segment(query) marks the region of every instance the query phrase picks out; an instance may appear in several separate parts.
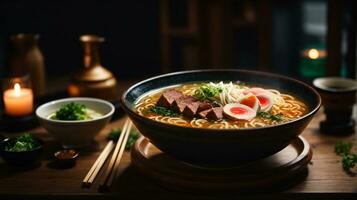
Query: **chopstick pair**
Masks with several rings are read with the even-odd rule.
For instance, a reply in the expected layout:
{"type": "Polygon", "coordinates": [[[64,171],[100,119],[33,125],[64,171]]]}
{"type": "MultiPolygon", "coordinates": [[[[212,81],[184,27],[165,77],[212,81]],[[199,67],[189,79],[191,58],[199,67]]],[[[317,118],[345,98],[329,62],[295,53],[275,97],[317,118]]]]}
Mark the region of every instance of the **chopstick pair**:
{"type": "MultiPolygon", "coordinates": [[[[122,157],[128,137],[129,136],[132,125],[131,121],[128,118],[125,123],[120,136],[115,146],[115,150],[114,151],[110,162],[106,171],[105,170],[104,178],[102,178],[100,186],[105,188],[110,186],[113,180],[117,175],[118,167],[122,157]]],[[[90,187],[94,181],[98,174],[100,170],[103,166],[108,157],[112,151],[114,147],[114,142],[110,140],[85,177],[82,182],[83,187],[90,187]]]]}
{"type": "Polygon", "coordinates": [[[125,123],[120,136],[117,142],[113,153],[109,164],[100,182],[100,189],[103,190],[108,190],[111,185],[114,179],[117,177],[119,169],[119,165],[124,152],[127,141],[131,131],[132,123],[128,118],[125,123]]]}
{"type": "Polygon", "coordinates": [[[93,165],[85,177],[82,182],[82,185],[85,187],[90,187],[94,181],[98,173],[104,164],[107,158],[110,154],[112,151],[114,147],[114,142],[110,140],[102,152],[93,165]]]}

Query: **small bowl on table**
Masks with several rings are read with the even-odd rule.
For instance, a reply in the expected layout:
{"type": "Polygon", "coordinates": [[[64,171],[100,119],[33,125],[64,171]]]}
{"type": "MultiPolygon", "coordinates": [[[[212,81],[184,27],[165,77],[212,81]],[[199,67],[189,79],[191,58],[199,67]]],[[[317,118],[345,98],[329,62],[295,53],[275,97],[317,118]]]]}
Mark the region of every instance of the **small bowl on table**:
{"type": "Polygon", "coordinates": [[[324,112],[326,116],[325,120],[320,122],[320,129],[323,133],[330,134],[338,134],[336,135],[355,133],[355,120],[353,116],[353,112],[356,101],[357,85],[357,81],[353,79],[344,78],[340,77],[322,77],[314,79],[313,84],[322,97],[322,102],[324,106],[324,112]]]}
{"type": "Polygon", "coordinates": [[[61,150],[54,153],[55,160],[57,165],[64,168],[71,167],[75,165],[77,158],[79,154],[75,150],[71,149],[63,149],[65,150],[61,150]]]}
{"type": "Polygon", "coordinates": [[[101,99],[81,97],[75,98],[66,98],[58,100],[51,101],[42,105],[36,109],[36,115],[39,119],[40,123],[47,132],[54,135],[65,148],[77,148],[89,145],[93,142],[95,136],[107,125],[111,118],[115,110],[114,106],[109,102],[101,99]],[[50,118],[51,115],[57,111],[63,106],[72,102],[85,105],[87,109],[88,108],[97,112],[102,116],[91,119],[81,120],[59,120],[50,118]]]}
{"type": "Polygon", "coordinates": [[[0,142],[0,153],[3,159],[7,162],[13,165],[20,166],[29,166],[35,164],[39,159],[43,151],[43,147],[44,143],[41,139],[34,137],[34,139],[37,143],[38,144],[36,147],[29,151],[18,151],[20,152],[12,151],[8,151],[6,150],[6,146],[10,145],[16,141],[16,138],[7,138],[0,142]]]}

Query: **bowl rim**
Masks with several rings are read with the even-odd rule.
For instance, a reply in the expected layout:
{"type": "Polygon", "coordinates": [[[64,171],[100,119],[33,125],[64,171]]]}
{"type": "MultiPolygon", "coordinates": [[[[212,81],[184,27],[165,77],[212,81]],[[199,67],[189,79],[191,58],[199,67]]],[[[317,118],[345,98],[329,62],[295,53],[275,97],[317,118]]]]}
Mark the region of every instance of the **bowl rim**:
{"type": "Polygon", "coordinates": [[[143,120],[148,120],[156,126],[162,126],[174,128],[184,131],[184,130],[199,131],[203,131],[206,133],[216,133],[217,131],[224,132],[232,132],[230,133],[237,132],[249,132],[257,130],[261,130],[279,127],[286,126],[297,122],[309,117],[314,114],[318,111],[321,105],[321,98],[318,92],[314,88],[307,84],[301,81],[283,75],[266,72],[256,71],[252,70],[232,69],[203,69],[201,70],[195,70],[179,71],[160,75],[149,78],[141,81],[129,87],[122,95],[120,100],[121,100],[122,107],[126,112],[131,114],[143,120]],[[171,76],[181,75],[193,73],[201,73],[203,72],[239,72],[255,74],[277,78],[293,82],[302,85],[310,90],[314,95],[317,101],[317,105],[308,113],[301,117],[284,123],[262,127],[245,128],[237,129],[230,129],[208,128],[200,128],[180,126],[172,124],[165,123],[149,119],[134,112],[132,108],[128,108],[125,103],[125,100],[130,91],[139,86],[145,83],[158,79],[171,76]]]}
{"type": "Polygon", "coordinates": [[[314,79],[312,83],[314,87],[318,89],[320,91],[332,93],[342,93],[353,92],[357,90],[357,81],[353,79],[349,78],[341,77],[331,76],[329,77],[319,77],[314,79]],[[336,89],[326,86],[326,83],[331,81],[335,81],[344,82],[348,84],[351,84],[351,86],[339,89],[336,89]]]}
{"type": "Polygon", "coordinates": [[[33,149],[29,151],[21,151],[17,152],[11,151],[6,151],[4,148],[5,145],[9,142],[16,139],[18,137],[10,138],[5,138],[0,144],[0,151],[4,153],[6,152],[8,154],[19,154],[17,155],[28,153],[34,152],[39,150],[43,149],[44,143],[45,142],[41,139],[37,137],[33,136],[32,137],[39,142],[39,145],[33,149]]]}
{"type": "Polygon", "coordinates": [[[37,117],[41,119],[42,120],[55,123],[69,124],[88,123],[101,120],[109,117],[114,114],[115,109],[114,105],[108,101],[102,99],[87,97],[67,97],[69,98],[64,98],[51,101],[48,102],[41,105],[37,108],[35,112],[37,117]],[[78,101],[81,100],[92,102],[100,103],[106,105],[110,107],[110,111],[104,115],[97,118],[84,120],[59,120],[51,119],[44,117],[39,114],[39,110],[44,108],[48,106],[63,102],[76,101],[78,101]]]}
{"type": "Polygon", "coordinates": [[[63,150],[59,150],[54,153],[53,152],[54,157],[60,161],[67,161],[77,159],[77,158],[79,155],[79,154],[76,150],[72,149],[61,149],[63,150]],[[71,150],[75,152],[75,153],[71,158],[65,159],[61,159],[57,156],[62,152],[69,151],[71,150]]]}

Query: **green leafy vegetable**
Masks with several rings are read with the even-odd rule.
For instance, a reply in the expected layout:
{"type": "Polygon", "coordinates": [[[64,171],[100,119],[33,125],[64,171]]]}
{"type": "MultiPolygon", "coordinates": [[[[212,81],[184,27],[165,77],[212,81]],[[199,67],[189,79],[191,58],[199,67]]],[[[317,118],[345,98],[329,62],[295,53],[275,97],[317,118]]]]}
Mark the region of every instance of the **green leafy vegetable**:
{"type": "Polygon", "coordinates": [[[26,133],[18,137],[12,142],[5,146],[5,151],[12,152],[19,152],[30,151],[34,149],[39,145],[38,143],[30,134],[26,133]]]}
{"type": "MultiPolygon", "coordinates": [[[[135,131],[136,130],[131,130],[130,134],[129,136],[125,147],[126,149],[130,149],[135,143],[135,142],[140,136],[139,132],[135,131]]],[[[115,129],[112,129],[107,138],[107,139],[117,141],[121,134],[122,130],[123,129],[117,128],[113,128],[115,129]]]]}
{"type": "Polygon", "coordinates": [[[170,117],[174,117],[178,115],[177,113],[165,107],[157,106],[155,106],[151,108],[150,107],[149,112],[157,114],[164,116],[170,117]]]}
{"type": "Polygon", "coordinates": [[[345,154],[344,156],[343,154],[342,161],[343,169],[347,171],[354,167],[357,163],[357,155],[355,154],[345,154]]]}
{"type": "Polygon", "coordinates": [[[344,170],[348,171],[352,168],[357,164],[357,154],[351,153],[351,152],[353,145],[353,143],[340,141],[341,142],[336,143],[335,148],[335,153],[338,155],[342,156],[342,166],[344,170]]]}
{"type": "Polygon", "coordinates": [[[203,84],[205,85],[201,85],[196,91],[195,89],[194,97],[195,97],[202,100],[204,99],[208,99],[217,95],[223,92],[223,88],[214,86],[207,84],[203,84]]]}
{"type": "Polygon", "coordinates": [[[70,103],[65,105],[60,108],[51,118],[51,119],[62,120],[81,120],[90,119],[90,118],[87,114],[86,110],[86,106],[82,104],[72,102],[70,103]]]}
{"type": "Polygon", "coordinates": [[[349,142],[345,142],[341,141],[337,143],[336,142],[335,149],[335,153],[338,155],[342,156],[346,154],[349,154],[350,150],[351,151],[353,144],[349,142]]]}
{"type": "Polygon", "coordinates": [[[278,114],[274,115],[270,113],[266,112],[259,112],[258,111],[257,116],[268,119],[279,122],[283,120],[283,117],[282,119],[283,115],[282,114],[278,114]]]}

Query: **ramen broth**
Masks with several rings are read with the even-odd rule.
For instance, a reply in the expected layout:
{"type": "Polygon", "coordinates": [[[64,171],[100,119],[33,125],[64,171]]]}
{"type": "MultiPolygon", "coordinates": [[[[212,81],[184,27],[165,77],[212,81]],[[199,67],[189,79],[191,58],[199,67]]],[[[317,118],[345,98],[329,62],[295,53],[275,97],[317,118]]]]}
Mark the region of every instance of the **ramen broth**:
{"type": "MultiPolygon", "coordinates": [[[[185,95],[194,96],[202,85],[203,83],[189,83],[168,88],[152,91],[141,96],[137,101],[135,105],[135,109],[138,114],[151,119],[165,123],[174,124],[180,126],[199,128],[230,129],[251,128],[262,127],[285,123],[299,118],[305,115],[308,111],[306,104],[296,97],[290,94],[282,93],[278,90],[266,88],[262,88],[270,93],[274,102],[268,112],[261,112],[261,109],[256,111],[256,115],[254,118],[247,120],[239,120],[230,118],[225,114],[222,119],[214,120],[200,117],[196,115],[193,118],[187,117],[179,113],[175,116],[165,116],[151,111],[156,105],[163,93],[168,90],[173,89],[183,93],[185,95]],[[279,116],[278,120],[272,116],[279,116]]],[[[248,91],[255,86],[236,83],[230,83],[238,92],[243,90],[242,95],[244,97],[244,91],[248,91]]]]}

